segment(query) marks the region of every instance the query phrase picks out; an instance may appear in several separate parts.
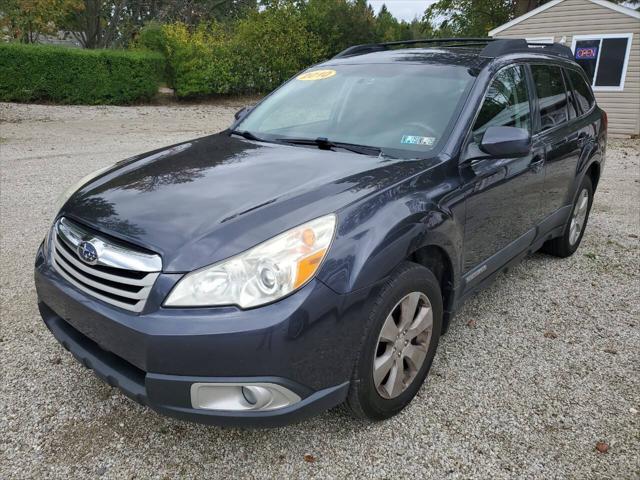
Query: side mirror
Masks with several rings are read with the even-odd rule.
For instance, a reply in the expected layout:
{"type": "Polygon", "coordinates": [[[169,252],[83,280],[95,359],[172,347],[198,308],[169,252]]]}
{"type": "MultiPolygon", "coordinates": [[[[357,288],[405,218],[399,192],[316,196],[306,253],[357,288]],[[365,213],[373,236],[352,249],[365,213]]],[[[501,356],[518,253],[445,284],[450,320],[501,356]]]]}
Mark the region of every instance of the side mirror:
{"type": "Polygon", "coordinates": [[[491,156],[504,158],[524,156],[530,153],[531,149],[531,135],[527,130],[514,127],[492,126],[485,131],[480,144],[480,149],[491,156]]]}
{"type": "Polygon", "coordinates": [[[235,113],[234,117],[236,121],[237,121],[245,117],[253,108],[253,106],[245,106],[235,113]]]}

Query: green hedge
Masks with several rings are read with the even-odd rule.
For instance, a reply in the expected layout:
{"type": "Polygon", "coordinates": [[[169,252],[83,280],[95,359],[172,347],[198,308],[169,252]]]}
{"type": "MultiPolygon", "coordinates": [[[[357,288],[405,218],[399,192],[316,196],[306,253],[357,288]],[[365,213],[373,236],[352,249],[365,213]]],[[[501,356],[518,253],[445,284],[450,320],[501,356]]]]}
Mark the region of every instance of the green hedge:
{"type": "Polygon", "coordinates": [[[32,101],[51,101],[59,103],[80,104],[125,104],[150,98],[156,94],[165,66],[165,61],[162,55],[155,52],[103,50],[85,50],[62,47],[41,45],[26,45],[14,43],[0,43],[0,100],[25,102],[32,101]]]}
{"type": "Polygon", "coordinates": [[[142,30],[136,47],[156,50],[166,55],[168,68],[167,75],[169,83],[174,87],[178,97],[183,98],[233,94],[262,94],[271,91],[297,72],[317,62],[327,55],[320,39],[308,30],[302,14],[291,4],[285,4],[279,8],[270,8],[260,12],[253,12],[230,25],[213,22],[208,24],[201,23],[197,28],[191,28],[184,24],[178,23],[163,25],[152,24],[142,30]]]}

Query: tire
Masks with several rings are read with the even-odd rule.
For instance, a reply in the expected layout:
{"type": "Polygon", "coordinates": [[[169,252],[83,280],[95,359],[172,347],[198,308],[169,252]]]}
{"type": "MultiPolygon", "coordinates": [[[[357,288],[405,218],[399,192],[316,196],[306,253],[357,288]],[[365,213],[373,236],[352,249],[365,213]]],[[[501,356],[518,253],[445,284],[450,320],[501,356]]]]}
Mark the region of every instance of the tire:
{"type": "Polygon", "coordinates": [[[431,366],[437,347],[442,327],[443,303],[439,282],[429,269],[411,262],[403,262],[394,271],[369,310],[367,323],[354,369],[346,404],[354,416],[374,420],[382,420],[397,414],[414,398],[424,381],[431,366]],[[388,361],[393,362],[386,376],[382,377],[388,361]],[[432,321],[430,329],[423,330],[429,323],[429,307],[432,321]],[[401,337],[392,341],[387,340],[397,334],[401,337]],[[413,308],[414,314],[410,314],[414,300],[418,304],[413,308]],[[397,379],[405,379],[406,383],[398,383],[397,379]],[[423,357],[420,367],[415,366],[423,357]],[[376,361],[379,368],[373,368],[376,361]]]}
{"type": "Polygon", "coordinates": [[[578,248],[580,244],[586,228],[593,200],[593,188],[592,183],[589,177],[585,175],[579,189],[573,204],[570,216],[564,229],[563,235],[548,241],[544,244],[541,250],[544,252],[557,257],[564,258],[571,256],[578,248]],[[582,212],[584,216],[580,215],[580,207],[585,208],[582,212]],[[573,229],[576,226],[580,227],[578,233],[573,229]],[[578,217],[583,218],[580,222],[578,217]]]}

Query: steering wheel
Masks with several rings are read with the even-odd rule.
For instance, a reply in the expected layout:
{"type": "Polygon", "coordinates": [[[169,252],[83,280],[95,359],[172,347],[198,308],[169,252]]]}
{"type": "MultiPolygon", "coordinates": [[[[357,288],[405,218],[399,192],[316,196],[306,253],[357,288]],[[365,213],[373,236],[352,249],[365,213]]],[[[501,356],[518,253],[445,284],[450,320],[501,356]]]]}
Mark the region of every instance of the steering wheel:
{"type": "Polygon", "coordinates": [[[405,126],[406,127],[419,129],[415,132],[411,131],[412,130],[407,130],[407,134],[413,135],[419,133],[425,133],[429,135],[419,135],[422,136],[431,136],[437,140],[438,136],[437,132],[431,127],[425,124],[418,122],[411,122],[402,125],[404,131],[405,126]]]}

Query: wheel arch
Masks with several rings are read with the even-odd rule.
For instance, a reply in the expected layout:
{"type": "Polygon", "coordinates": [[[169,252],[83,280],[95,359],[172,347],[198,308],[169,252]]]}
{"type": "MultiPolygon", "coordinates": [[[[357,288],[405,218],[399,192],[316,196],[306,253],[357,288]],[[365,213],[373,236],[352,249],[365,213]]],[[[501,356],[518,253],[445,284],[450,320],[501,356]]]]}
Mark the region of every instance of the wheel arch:
{"type": "Polygon", "coordinates": [[[599,162],[595,161],[590,164],[585,173],[590,179],[592,184],[593,190],[595,192],[600,179],[601,173],[601,166],[599,162]]]}
{"type": "Polygon", "coordinates": [[[449,326],[450,321],[453,315],[455,275],[453,264],[450,256],[444,248],[435,244],[429,244],[419,248],[410,254],[408,260],[419,264],[426,267],[435,275],[439,282],[443,300],[444,315],[442,329],[442,333],[446,332],[449,326]]]}
{"type": "Polygon", "coordinates": [[[408,260],[429,268],[439,280],[443,296],[444,317],[443,330],[447,328],[455,303],[455,287],[458,283],[464,233],[465,204],[452,184],[446,183],[448,173],[440,171],[414,178],[350,206],[338,213],[338,227],[335,238],[327,258],[317,277],[337,293],[366,292],[380,284],[401,263],[408,260]]]}

